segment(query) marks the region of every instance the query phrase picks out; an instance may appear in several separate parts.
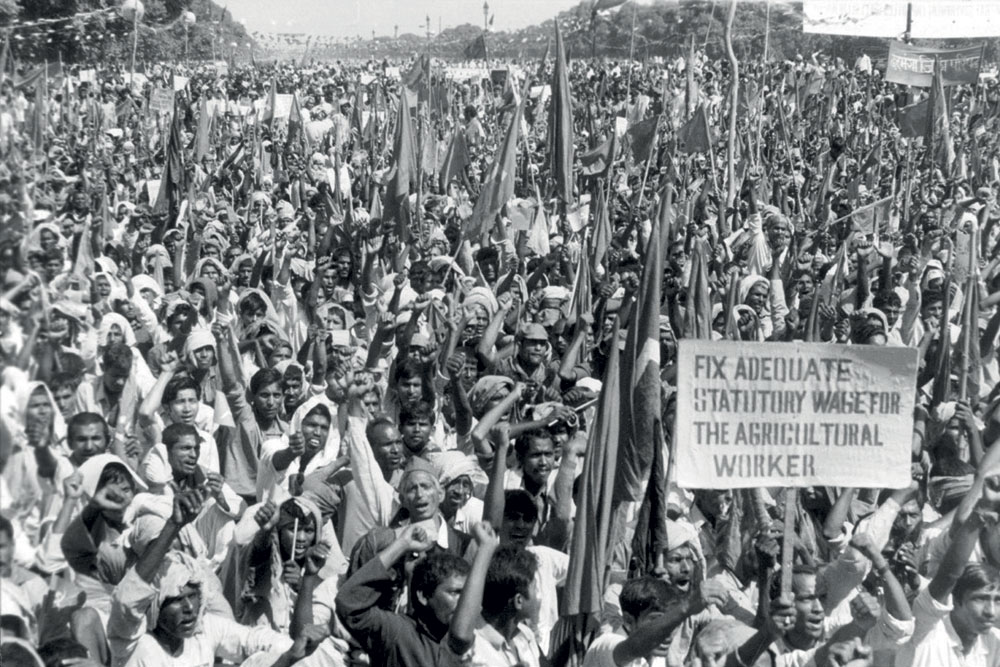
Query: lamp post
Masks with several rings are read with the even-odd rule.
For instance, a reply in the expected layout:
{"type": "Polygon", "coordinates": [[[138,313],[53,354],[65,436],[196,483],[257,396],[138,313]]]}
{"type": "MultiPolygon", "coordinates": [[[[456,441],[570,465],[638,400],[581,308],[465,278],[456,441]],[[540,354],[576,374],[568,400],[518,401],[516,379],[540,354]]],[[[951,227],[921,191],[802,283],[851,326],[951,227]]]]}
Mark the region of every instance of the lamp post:
{"type": "Polygon", "coordinates": [[[483,6],[484,22],[484,32],[488,32],[488,24],[489,8],[488,1],[484,0],[483,6]]]}

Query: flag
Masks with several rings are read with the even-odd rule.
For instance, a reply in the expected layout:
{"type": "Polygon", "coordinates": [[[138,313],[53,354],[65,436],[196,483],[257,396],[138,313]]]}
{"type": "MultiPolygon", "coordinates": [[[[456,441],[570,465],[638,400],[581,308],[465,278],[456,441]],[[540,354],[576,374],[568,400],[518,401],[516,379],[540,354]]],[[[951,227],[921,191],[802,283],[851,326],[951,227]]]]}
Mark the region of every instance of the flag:
{"type": "MultiPolygon", "coordinates": [[[[585,261],[579,261],[574,279],[573,289],[568,312],[577,326],[587,326],[582,323],[583,316],[591,313],[593,308],[591,276],[589,263],[585,261]]],[[[581,258],[588,257],[588,244],[586,240],[582,244],[581,258]]],[[[580,361],[585,361],[582,357],[580,361]]]]}
{"type": "Polygon", "coordinates": [[[667,506],[668,484],[667,472],[670,453],[669,446],[665,445],[656,449],[651,465],[650,475],[643,500],[638,513],[632,543],[632,561],[630,568],[635,576],[651,574],[657,562],[657,557],[666,551],[668,546],[667,523],[667,506]]]}
{"type": "Polygon", "coordinates": [[[364,88],[359,77],[356,83],[354,102],[352,106],[351,127],[356,132],[359,143],[364,135],[364,126],[363,117],[364,105],[363,101],[364,97],[364,88]]]}
{"type": "Polygon", "coordinates": [[[430,56],[426,54],[421,54],[414,63],[410,70],[404,75],[403,80],[405,87],[417,92],[418,101],[425,102],[429,101],[429,92],[431,73],[431,65],[430,56]]]}
{"type": "Polygon", "coordinates": [[[594,3],[593,11],[596,12],[614,8],[621,5],[625,3],[625,0],[596,0],[595,5],[594,3]]]}
{"type": "Polygon", "coordinates": [[[408,197],[417,185],[417,173],[418,169],[415,140],[409,108],[405,94],[400,96],[395,127],[393,149],[393,166],[383,204],[385,220],[395,220],[397,232],[403,240],[408,238],[408,197]]]}
{"type": "Polygon", "coordinates": [[[660,227],[651,233],[645,249],[643,266],[638,293],[640,298],[630,315],[625,350],[622,362],[622,412],[625,416],[621,433],[614,497],[616,501],[627,502],[639,500],[644,478],[649,470],[654,453],[662,442],[660,371],[660,333],[661,285],[663,273],[663,259],[664,229],[660,227]]]}
{"type": "Polygon", "coordinates": [[[943,298],[938,335],[938,351],[935,375],[933,384],[931,406],[933,407],[950,400],[951,386],[951,344],[949,318],[950,302],[950,290],[951,278],[947,273],[943,285],[943,298]]]}
{"type": "Polygon", "coordinates": [[[928,121],[928,98],[897,110],[897,123],[902,137],[913,138],[923,136],[926,130],[928,121]]]}
{"type": "Polygon", "coordinates": [[[703,104],[681,128],[678,133],[678,151],[685,153],[709,153],[711,140],[709,132],[709,127],[706,108],[703,104]]]}
{"type": "Polygon", "coordinates": [[[580,172],[582,176],[595,177],[603,177],[608,175],[611,167],[615,159],[616,147],[616,135],[612,132],[610,138],[606,141],[598,146],[580,156],[581,168],[580,172]]]}
{"type": "Polygon", "coordinates": [[[695,58],[694,35],[692,34],[690,38],[690,42],[689,51],[686,59],[685,68],[686,81],[685,82],[685,116],[690,117],[693,113],[695,109],[696,100],[699,96],[698,86],[695,79],[694,64],[695,58]]]}
{"type": "Polygon", "coordinates": [[[308,139],[304,131],[304,121],[298,101],[298,94],[293,94],[287,125],[286,142],[286,148],[292,150],[302,147],[304,155],[308,156],[311,152],[308,143],[308,139]]]}
{"type": "Polygon", "coordinates": [[[0,55],[0,85],[9,77],[13,78],[14,71],[13,64],[13,60],[10,48],[10,30],[5,33],[4,43],[0,55]]]}
{"type": "MultiPolygon", "coordinates": [[[[594,425],[589,438],[582,474],[579,479],[579,494],[563,602],[563,616],[595,614],[602,609],[615,523],[613,517],[615,510],[614,495],[616,471],[619,459],[619,435],[621,415],[621,381],[619,345],[612,343],[610,348],[594,425]]],[[[616,319],[610,340],[618,341],[620,323],[616,319]]]]}
{"type": "Polygon", "coordinates": [[[610,246],[613,232],[604,188],[599,186],[594,211],[593,252],[591,256],[592,270],[597,273],[610,246]]]}
{"type": "Polygon", "coordinates": [[[690,275],[686,292],[687,299],[684,313],[683,330],[683,338],[711,340],[712,335],[712,307],[710,289],[708,281],[708,269],[711,259],[710,251],[705,241],[701,239],[695,239],[692,249],[690,261],[690,275]]]}
{"type": "Polygon", "coordinates": [[[487,50],[485,38],[484,34],[480,34],[465,47],[463,54],[466,60],[483,60],[487,59],[487,50]]]}
{"type": "Polygon", "coordinates": [[[178,213],[180,202],[186,191],[182,144],[183,126],[181,114],[175,113],[172,119],[166,147],[166,157],[156,201],[154,208],[154,213],[166,213],[168,217],[167,222],[167,228],[175,224],[178,213]]]}
{"type": "Polygon", "coordinates": [[[950,134],[950,116],[947,104],[947,98],[943,83],[940,59],[936,57],[935,62],[933,79],[928,104],[928,113],[925,140],[925,144],[927,151],[927,157],[931,164],[939,168],[948,176],[955,154],[950,134]]]}
{"type": "Polygon", "coordinates": [[[631,147],[633,158],[636,163],[641,163],[646,161],[651,154],[656,137],[659,118],[657,115],[630,126],[627,131],[631,147]]]}
{"type": "Polygon", "coordinates": [[[491,229],[500,210],[513,196],[515,179],[518,136],[526,95],[522,93],[521,101],[512,115],[503,140],[499,146],[475,203],[472,215],[466,224],[465,235],[469,240],[478,240],[491,229]]]}
{"type": "Polygon", "coordinates": [[[261,124],[268,127],[273,131],[274,120],[274,116],[276,108],[276,82],[272,78],[267,100],[261,120],[261,124]]]}
{"type": "Polygon", "coordinates": [[[35,84],[35,96],[31,119],[31,138],[35,154],[40,154],[45,153],[45,137],[47,129],[47,121],[48,117],[47,104],[48,95],[47,86],[47,82],[43,72],[43,77],[35,84]]]}
{"type": "Polygon", "coordinates": [[[980,305],[979,300],[979,275],[970,275],[965,288],[965,306],[963,314],[963,330],[961,334],[959,348],[962,352],[961,363],[960,367],[964,372],[960,380],[960,397],[968,400],[974,404],[980,398],[982,385],[984,380],[981,353],[981,344],[979,332],[980,305]]]}
{"type": "Polygon", "coordinates": [[[551,85],[552,96],[550,104],[549,123],[550,176],[555,183],[556,196],[564,203],[571,204],[573,191],[573,135],[572,104],[565,51],[559,24],[555,21],[556,49],[556,62],[551,85]]]}
{"type": "Polygon", "coordinates": [[[456,180],[470,190],[466,170],[469,164],[469,154],[464,129],[460,125],[453,132],[445,159],[440,171],[440,186],[443,192],[447,192],[450,182],[456,180]]]}
{"type": "Polygon", "coordinates": [[[208,111],[207,97],[203,96],[199,108],[199,114],[195,145],[194,159],[196,163],[201,163],[202,159],[208,154],[211,149],[211,124],[208,111]]]}

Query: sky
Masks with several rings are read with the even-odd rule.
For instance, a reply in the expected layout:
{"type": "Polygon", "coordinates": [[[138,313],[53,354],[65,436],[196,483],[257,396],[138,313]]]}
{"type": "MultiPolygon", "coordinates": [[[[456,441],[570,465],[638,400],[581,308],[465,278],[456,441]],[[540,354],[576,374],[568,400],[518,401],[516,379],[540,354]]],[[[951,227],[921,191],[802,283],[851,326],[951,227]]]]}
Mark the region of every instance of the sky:
{"type": "MultiPolygon", "coordinates": [[[[227,6],[235,20],[244,20],[249,31],[298,33],[344,37],[361,35],[367,38],[375,31],[378,36],[392,36],[395,24],[399,26],[399,33],[425,34],[425,17],[430,16],[432,32],[437,33],[439,22],[443,29],[467,23],[483,25],[483,2],[478,0],[215,0],[218,4],[227,6]]],[[[488,0],[491,14],[495,15],[494,30],[513,30],[542,22],[577,4],[581,0],[488,0]]]]}

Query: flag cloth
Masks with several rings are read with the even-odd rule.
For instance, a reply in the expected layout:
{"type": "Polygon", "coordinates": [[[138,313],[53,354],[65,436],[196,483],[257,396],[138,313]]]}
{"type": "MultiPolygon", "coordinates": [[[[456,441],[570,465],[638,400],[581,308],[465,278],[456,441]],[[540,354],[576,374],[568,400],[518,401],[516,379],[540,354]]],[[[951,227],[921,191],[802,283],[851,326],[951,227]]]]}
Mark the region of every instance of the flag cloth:
{"type": "Polygon", "coordinates": [[[431,66],[430,56],[426,54],[421,54],[412,67],[405,75],[403,79],[405,87],[416,92],[417,96],[418,102],[429,102],[430,92],[431,66]]]}
{"type": "Polygon", "coordinates": [[[203,95],[199,108],[199,114],[195,145],[194,157],[195,162],[200,164],[203,158],[208,154],[211,149],[211,120],[208,112],[207,97],[203,95]]]}
{"type": "MultiPolygon", "coordinates": [[[[590,434],[582,473],[579,479],[579,496],[563,600],[563,615],[591,614],[599,612],[602,608],[610,554],[614,536],[614,494],[616,470],[619,458],[619,434],[621,415],[621,377],[618,345],[611,344],[593,430],[590,434]]],[[[620,322],[616,320],[611,337],[612,342],[618,339],[620,322]]]]}
{"type": "Polygon", "coordinates": [[[498,148],[474,206],[472,215],[466,223],[465,233],[467,239],[478,240],[491,229],[500,210],[513,196],[516,170],[517,144],[526,95],[522,93],[520,102],[511,116],[504,138],[498,148]]]}
{"type": "Polygon", "coordinates": [[[182,141],[183,129],[183,121],[180,113],[174,113],[166,146],[166,157],[154,210],[155,213],[167,213],[166,229],[175,225],[180,203],[186,191],[182,141]]]}
{"type": "Polygon", "coordinates": [[[657,557],[668,549],[667,520],[667,506],[668,484],[667,472],[670,453],[669,448],[666,444],[654,452],[650,475],[645,494],[637,516],[636,527],[632,542],[632,561],[630,569],[636,575],[651,574],[657,562],[657,557]]]}
{"type": "Polygon", "coordinates": [[[950,134],[950,116],[947,104],[947,98],[943,83],[940,59],[935,57],[934,75],[928,103],[928,115],[926,128],[925,145],[927,149],[927,157],[931,164],[941,169],[944,174],[948,175],[955,157],[955,153],[950,134]]]}
{"type": "Polygon", "coordinates": [[[708,279],[708,268],[711,256],[707,243],[702,239],[695,239],[692,249],[690,264],[690,275],[687,287],[687,298],[684,316],[683,337],[709,340],[712,336],[712,310],[711,295],[708,279]]]}
{"type": "Polygon", "coordinates": [[[650,156],[656,137],[659,118],[657,115],[630,126],[627,131],[631,147],[633,158],[636,163],[641,163],[646,161],[650,156]]]}
{"type": "Polygon", "coordinates": [[[947,274],[943,284],[943,299],[937,339],[938,345],[937,360],[932,392],[931,406],[935,407],[941,403],[949,401],[951,394],[951,343],[949,319],[950,301],[950,290],[951,276],[947,274]]]}
{"type": "Polygon", "coordinates": [[[274,79],[272,79],[267,100],[261,120],[261,124],[268,127],[273,131],[274,120],[275,120],[274,116],[276,108],[276,98],[277,94],[276,83],[274,79]]]}
{"type": "Polygon", "coordinates": [[[596,1],[592,10],[596,12],[614,8],[621,5],[625,3],[625,0],[596,0],[596,1]]]}
{"type": "Polygon", "coordinates": [[[351,120],[351,127],[360,140],[364,133],[364,123],[363,119],[364,103],[364,88],[359,77],[356,82],[354,99],[352,107],[351,120]]]}
{"type": "Polygon", "coordinates": [[[663,255],[664,231],[662,226],[653,230],[647,243],[638,293],[640,297],[630,316],[625,349],[622,361],[622,412],[625,416],[621,430],[618,463],[614,493],[615,500],[619,502],[635,501],[641,497],[643,482],[650,468],[653,455],[662,442],[660,372],[660,333],[661,285],[663,274],[663,255]]]}
{"type": "Polygon", "coordinates": [[[297,149],[301,146],[304,155],[310,155],[310,149],[307,135],[304,131],[304,121],[300,106],[298,102],[298,94],[293,94],[287,125],[286,146],[290,149],[297,149]]]}
{"type": "Polygon", "coordinates": [[[469,155],[464,128],[458,126],[452,135],[446,156],[440,171],[440,188],[447,193],[449,183],[455,180],[468,188],[468,180],[466,170],[469,163],[469,155]]]}
{"type": "Polygon", "coordinates": [[[552,79],[549,124],[550,177],[554,180],[556,196],[564,203],[571,204],[573,191],[573,135],[572,104],[565,50],[559,24],[555,21],[556,61],[552,79]]]}
{"type": "Polygon", "coordinates": [[[35,154],[40,154],[45,152],[45,137],[47,130],[47,121],[48,117],[47,102],[48,97],[47,82],[43,72],[43,77],[35,84],[35,96],[31,118],[31,138],[35,154]]]}
{"type": "Polygon", "coordinates": [[[417,185],[417,174],[418,168],[415,141],[411,118],[405,94],[399,100],[393,146],[393,168],[388,183],[383,203],[384,219],[397,221],[396,229],[401,238],[408,238],[408,201],[408,197],[417,185]]]}
{"type": "Polygon", "coordinates": [[[6,31],[2,51],[0,51],[0,85],[9,77],[12,78],[14,74],[13,59],[10,48],[10,31],[6,31]]]}
{"type": "MultiPolygon", "coordinates": [[[[577,267],[569,309],[570,316],[577,326],[586,326],[581,321],[584,316],[590,314],[593,308],[592,284],[589,262],[580,260],[577,267]]],[[[589,245],[586,240],[582,243],[581,259],[588,256],[589,245]]],[[[580,362],[586,361],[582,354],[583,350],[581,348],[580,362]]]]}
{"type": "Polygon", "coordinates": [[[465,47],[463,54],[466,60],[483,60],[487,59],[487,50],[485,38],[485,35],[480,34],[465,47]]]}
{"type": "Polygon", "coordinates": [[[959,378],[960,397],[969,400],[974,404],[980,397],[984,379],[981,354],[981,344],[979,332],[980,305],[979,288],[979,276],[977,271],[967,279],[965,290],[965,306],[963,314],[963,327],[960,337],[958,349],[961,350],[959,369],[965,373],[959,378]]]}
{"type": "Polygon", "coordinates": [[[581,168],[580,172],[582,176],[597,177],[602,177],[608,174],[611,166],[614,162],[616,150],[616,135],[612,132],[610,138],[606,141],[580,156],[581,168]]]}
{"type": "Polygon", "coordinates": [[[685,153],[709,153],[711,141],[706,107],[702,104],[691,118],[682,126],[678,133],[678,151],[685,153]]]}
{"type": "Polygon", "coordinates": [[[599,187],[594,210],[593,252],[591,256],[592,270],[597,273],[610,246],[613,232],[604,188],[599,187]]]}

